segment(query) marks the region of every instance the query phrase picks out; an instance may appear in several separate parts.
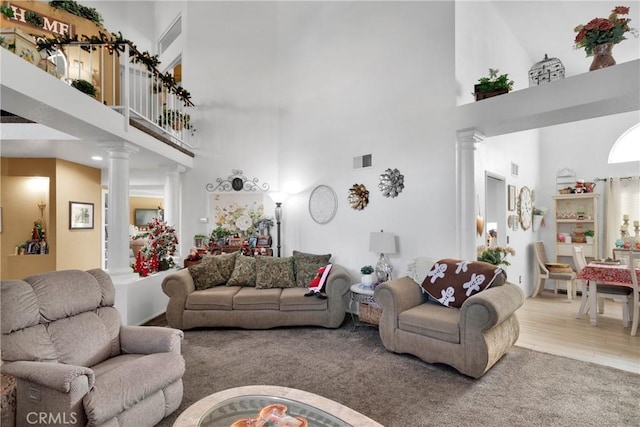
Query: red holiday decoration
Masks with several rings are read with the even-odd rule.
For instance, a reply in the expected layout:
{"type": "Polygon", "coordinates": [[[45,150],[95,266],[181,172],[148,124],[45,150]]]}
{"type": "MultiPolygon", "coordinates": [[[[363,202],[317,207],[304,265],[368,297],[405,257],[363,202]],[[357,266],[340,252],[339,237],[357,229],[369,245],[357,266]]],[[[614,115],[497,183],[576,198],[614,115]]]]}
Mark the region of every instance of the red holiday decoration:
{"type": "Polygon", "coordinates": [[[142,248],[138,254],[134,268],[134,271],[139,273],[143,277],[151,273],[168,269],[174,267],[175,263],[172,256],[177,249],[178,239],[174,228],[170,227],[164,222],[154,218],[148,225],[148,232],[146,236],[148,240],[147,244],[142,248]]]}

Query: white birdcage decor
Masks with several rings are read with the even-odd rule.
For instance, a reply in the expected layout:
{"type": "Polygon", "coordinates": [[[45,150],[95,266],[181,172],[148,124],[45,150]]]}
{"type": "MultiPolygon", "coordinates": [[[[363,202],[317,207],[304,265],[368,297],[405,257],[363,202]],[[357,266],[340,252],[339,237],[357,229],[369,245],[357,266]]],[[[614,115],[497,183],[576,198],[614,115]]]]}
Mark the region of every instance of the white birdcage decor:
{"type": "Polygon", "coordinates": [[[535,86],[564,78],[565,76],[565,68],[562,63],[558,58],[549,58],[546,53],[543,60],[533,65],[529,72],[529,87],[535,86]]]}

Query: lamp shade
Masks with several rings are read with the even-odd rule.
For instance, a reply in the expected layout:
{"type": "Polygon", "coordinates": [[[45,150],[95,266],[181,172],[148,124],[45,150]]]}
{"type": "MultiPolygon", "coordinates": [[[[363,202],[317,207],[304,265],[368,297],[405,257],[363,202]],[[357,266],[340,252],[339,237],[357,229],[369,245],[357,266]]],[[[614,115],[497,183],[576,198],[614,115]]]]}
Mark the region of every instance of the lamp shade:
{"type": "Polygon", "coordinates": [[[614,144],[610,151],[608,159],[608,164],[636,161],[640,160],[640,140],[640,123],[634,125],[621,135],[614,144]]]}
{"type": "Polygon", "coordinates": [[[288,198],[288,194],[287,193],[279,192],[271,192],[273,193],[269,193],[269,195],[274,202],[275,203],[282,203],[288,198]]]}
{"type": "Polygon", "coordinates": [[[394,233],[380,232],[370,232],[370,238],[369,247],[371,252],[386,254],[392,254],[396,253],[396,242],[394,233]]]}

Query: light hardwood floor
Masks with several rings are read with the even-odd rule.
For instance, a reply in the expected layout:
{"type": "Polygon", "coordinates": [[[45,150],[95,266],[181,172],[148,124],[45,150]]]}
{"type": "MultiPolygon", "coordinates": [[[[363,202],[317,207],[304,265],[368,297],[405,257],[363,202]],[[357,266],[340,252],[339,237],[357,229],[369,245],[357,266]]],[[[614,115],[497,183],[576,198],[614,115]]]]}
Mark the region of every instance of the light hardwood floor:
{"type": "Polygon", "coordinates": [[[580,305],[580,296],[569,303],[565,294],[555,294],[551,291],[543,291],[535,298],[527,298],[523,307],[517,312],[520,325],[520,335],[516,345],[538,351],[608,366],[640,374],[640,329],[635,336],[630,336],[630,327],[624,328],[622,324],[622,311],[621,304],[610,300],[605,301],[605,313],[598,315],[596,328],[590,325],[588,314],[580,319],[575,319],[580,305]]]}

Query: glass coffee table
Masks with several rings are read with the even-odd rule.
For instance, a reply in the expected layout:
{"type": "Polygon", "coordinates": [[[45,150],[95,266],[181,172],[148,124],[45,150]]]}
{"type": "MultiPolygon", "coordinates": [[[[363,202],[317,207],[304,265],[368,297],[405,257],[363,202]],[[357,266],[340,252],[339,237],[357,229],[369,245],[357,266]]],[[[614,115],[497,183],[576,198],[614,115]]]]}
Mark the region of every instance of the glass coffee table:
{"type": "Polygon", "coordinates": [[[337,427],[360,426],[382,427],[382,425],[359,413],[341,404],[318,395],[300,390],[285,387],[257,385],[233,388],[209,395],[190,406],[175,420],[174,427],[231,427],[235,422],[237,426],[243,425],[242,420],[256,419],[262,409],[271,405],[281,406],[286,409],[286,415],[300,420],[300,424],[295,422],[291,425],[296,425],[312,427],[337,427]]]}

